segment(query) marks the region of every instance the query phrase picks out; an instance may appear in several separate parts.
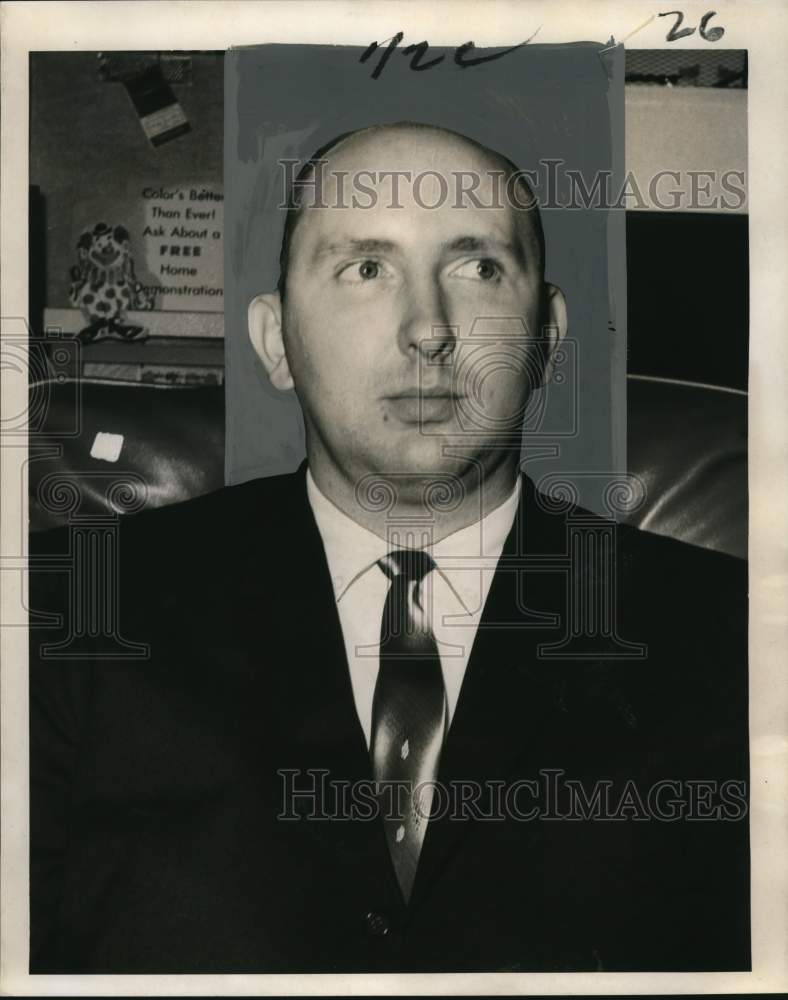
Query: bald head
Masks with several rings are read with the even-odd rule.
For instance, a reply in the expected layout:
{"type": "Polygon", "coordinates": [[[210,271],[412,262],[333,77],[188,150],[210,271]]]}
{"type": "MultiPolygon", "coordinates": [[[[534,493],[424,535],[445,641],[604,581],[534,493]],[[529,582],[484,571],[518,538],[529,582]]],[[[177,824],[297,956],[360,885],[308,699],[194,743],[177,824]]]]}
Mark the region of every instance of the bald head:
{"type": "Polygon", "coordinates": [[[393,209],[402,207],[401,199],[411,197],[427,211],[447,205],[460,211],[478,207],[505,209],[512,214],[514,243],[543,279],[545,255],[543,228],[537,202],[523,172],[509,158],[467,137],[444,128],[419,123],[401,122],[371,126],[338,136],[315,152],[300,170],[290,189],[280,256],[279,292],[284,302],[293,255],[301,228],[312,211],[322,212],[333,207],[372,208],[371,198],[380,198],[380,180],[386,177],[388,204],[393,209]],[[369,181],[379,182],[373,194],[369,181]]]}
{"type": "Polygon", "coordinates": [[[358,501],[354,489],[369,473],[406,473],[415,498],[422,476],[445,472],[462,477],[503,475],[509,486],[520,455],[520,431],[530,392],[549,377],[550,361],[566,329],[566,305],[560,289],[544,281],[543,237],[538,212],[527,184],[510,160],[464,137],[437,127],[403,124],[372,127],[340,137],[314,155],[294,184],[283,245],[280,290],[256,296],[249,308],[250,338],[275,388],[296,390],[303,414],[309,463],[318,485],[344,493],[349,508],[358,501]],[[462,441],[461,456],[444,445],[462,441]]]}

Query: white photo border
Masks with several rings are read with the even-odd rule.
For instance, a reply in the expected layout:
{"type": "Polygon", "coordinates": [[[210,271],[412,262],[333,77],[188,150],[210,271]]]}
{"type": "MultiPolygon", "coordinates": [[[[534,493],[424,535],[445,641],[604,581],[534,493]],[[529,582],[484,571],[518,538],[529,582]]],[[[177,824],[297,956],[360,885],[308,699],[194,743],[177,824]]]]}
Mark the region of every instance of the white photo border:
{"type": "MultiPolygon", "coordinates": [[[[788,6],[778,0],[714,0],[715,24],[726,28],[721,47],[749,50],[749,69],[750,371],[749,375],[751,844],[752,848],[752,973],[562,973],[342,975],[28,975],[28,773],[27,632],[24,626],[26,509],[20,487],[26,447],[2,443],[0,467],[3,492],[0,513],[2,621],[16,622],[0,632],[0,764],[2,771],[0,886],[0,991],[12,995],[126,995],[567,994],[652,994],[774,992],[788,990],[788,578],[788,288],[787,273],[788,109],[788,6]]],[[[226,0],[219,2],[3,2],[0,13],[2,57],[2,150],[0,311],[3,337],[17,337],[28,308],[27,252],[29,51],[208,50],[271,42],[366,45],[401,30],[410,38],[453,47],[472,39],[479,46],[506,47],[534,34],[539,43],[584,41],[623,42],[627,48],[697,48],[709,45],[696,34],[668,44],[669,19],[657,16],[666,8],[679,7],[690,24],[712,8],[711,2],[661,4],[648,0],[569,2],[562,0],[448,0],[430,6],[395,0],[360,4],[347,0],[226,0]]],[[[3,369],[1,401],[3,421],[25,410],[28,395],[23,379],[3,369]]]]}

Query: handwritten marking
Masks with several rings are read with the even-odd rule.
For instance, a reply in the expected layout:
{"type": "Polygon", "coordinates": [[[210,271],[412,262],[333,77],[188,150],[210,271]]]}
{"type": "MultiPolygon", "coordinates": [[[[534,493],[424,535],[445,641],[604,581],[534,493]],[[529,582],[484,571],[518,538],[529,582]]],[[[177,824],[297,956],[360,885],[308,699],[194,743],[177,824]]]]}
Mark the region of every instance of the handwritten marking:
{"type": "MultiPolygon", "coordinates": [[[[541,29],[541,24],[532,35],[522,42],[498,52],[490,54],[471,56],[476,49],[474,41],[469,41],[454,49],[453,62],[462,69],[468,69],[503,57],[529,43],[541,29]]],[[[371,42],[358,59],[360,63],[365,63],[380,49],[385,45],[377,64],[371,74],[371,79],[378,80],[393,53],[404,39],[404,33],[400,31],[387,40],[371,42]]],[[[429,50],[429,43],[424,40],[418,43],[410,43],[400,50],[403,56],[410,56],[410,69],[417,72],[431,69],[445,60],[445,53],[423,62],[429,50]]]]}

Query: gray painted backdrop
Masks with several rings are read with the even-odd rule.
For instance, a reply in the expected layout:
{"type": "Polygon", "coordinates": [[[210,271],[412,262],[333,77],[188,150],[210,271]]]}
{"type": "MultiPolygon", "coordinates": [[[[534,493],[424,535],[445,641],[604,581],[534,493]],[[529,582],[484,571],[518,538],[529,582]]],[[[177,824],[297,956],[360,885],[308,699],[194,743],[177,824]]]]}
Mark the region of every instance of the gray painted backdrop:
{"type": "MultiPolygon", "coordinates": [[[[445,53],[442,63],[423,72],[410,69],[411,57],[395,51],[377,80],[370,78],[381,50],[363,64],[361,47],[273,45],[231,50],[225,60],[225,266],[227,434],[226,475],[228,484],[293,471],[304,457],[303,425],[296,397],[273,390],[247,338],[246,311],[252,296],[275,288],[284,215],[281,159],[305,159],[335,136],[374,123],[410,120],[449,127],[503,153],[524,170],[538,170],[539,161],[560,160],[554,201],[564,205],[571,199],[566,170],[578,170],[589,189],[598,171],[612,171],[611,191],[619,192],[624,176],[624,127],[623,48],[581,43],[569,45],[528,45],[496,60],[464,69],[454,63],[454,49],[430,48],[422,63],[445,53]]],[[[602,513],[605,481],[625,468],[626,273],[623,210],[546,208],[548,168],[542,168],[535,193],[542,207],[547,250],[547,279],[564,289],[569,307],[569,333],[558,375],[531,413],[541,412],[540,433],[523,438],[528,471],[537,483],[547,475],[572,484],[582,504],[602,513]]],[[[495,50],[476,50],[475,57],[495,50]]]]}

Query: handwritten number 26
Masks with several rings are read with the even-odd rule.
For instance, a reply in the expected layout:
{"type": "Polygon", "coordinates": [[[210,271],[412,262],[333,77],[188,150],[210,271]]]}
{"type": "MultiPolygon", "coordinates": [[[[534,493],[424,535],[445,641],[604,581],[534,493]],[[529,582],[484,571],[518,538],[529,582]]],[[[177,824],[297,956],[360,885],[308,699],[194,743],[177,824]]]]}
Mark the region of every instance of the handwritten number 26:
{"type": "MultiPolygon", "coordinates": [[[[669,11],[658,14],[661,17],[674,15],[677,19],[665,38],[668,42],[692,35],[696,29],[692,27],[686,27],[679,30],[684,18],[683,11],[669,11]]],[[[706,13],[701,20],[698,28],[700,36],[709,42],[717,42],[723,35],[726,29],[717,26],[707,29],[708,21],[717,14],[713,10],[706,13]]]]}

